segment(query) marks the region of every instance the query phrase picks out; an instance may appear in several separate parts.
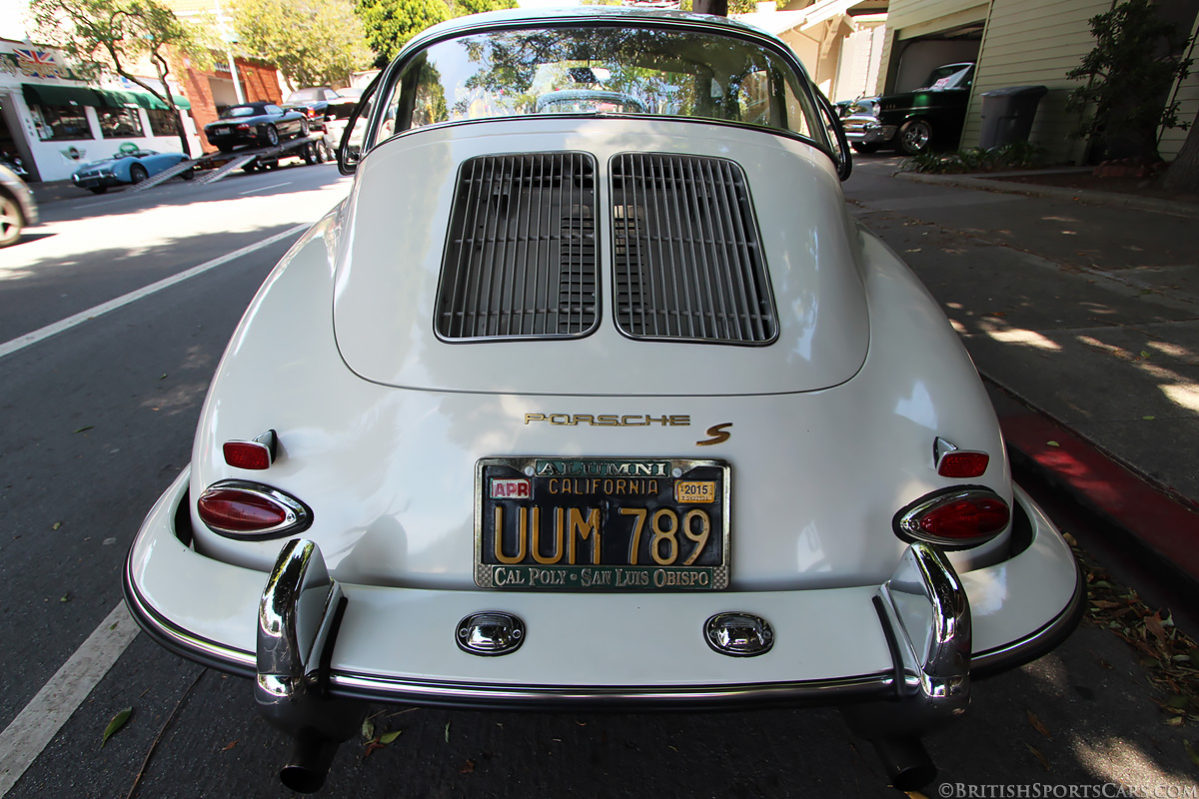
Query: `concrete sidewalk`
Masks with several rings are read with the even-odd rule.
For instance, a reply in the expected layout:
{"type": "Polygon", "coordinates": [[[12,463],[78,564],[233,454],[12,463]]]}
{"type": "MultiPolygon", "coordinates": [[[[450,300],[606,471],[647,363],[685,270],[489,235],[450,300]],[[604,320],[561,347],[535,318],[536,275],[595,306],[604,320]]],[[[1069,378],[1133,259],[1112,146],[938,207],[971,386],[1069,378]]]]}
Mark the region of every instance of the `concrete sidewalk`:
{"type": "Polygon", "coordinates": [[[1199,207],[1130,200],[1074,190],[1043,192],[1024,184],[957,178],[893,176],[898,158],[859,157],[845,191],[852,213],[904,258],[943,307],[989,385],[1014,462],[1030,467],[1126,532],[1162,568],[1199,586],[1199,309],[1199,207]]]}

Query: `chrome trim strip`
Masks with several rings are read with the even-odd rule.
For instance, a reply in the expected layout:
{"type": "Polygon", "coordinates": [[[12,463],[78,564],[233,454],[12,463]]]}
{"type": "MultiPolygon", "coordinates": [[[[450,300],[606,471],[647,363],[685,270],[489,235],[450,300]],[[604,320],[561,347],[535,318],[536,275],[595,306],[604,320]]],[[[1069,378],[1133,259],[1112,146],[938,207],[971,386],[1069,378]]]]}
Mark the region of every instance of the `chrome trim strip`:
{"type": "Polygon", "coordinates": [[[369,675],[334,673],[330,679],[334,695],[347,694],[362,698],[393,699],[416,703],[429,703],[499,705],[510,704],[529,705],[629,703],[649,704],[726,703],[750,703],[760,701],[808,700],[813,702],[832,701],[839,698],[863,698],[894,695],[894,675],[890,672],[824,680],[797,682],[654,688],[634,686],[593,687],[585,686],[529,686],[498,684],[471,684],[392,679],[369,675]]]}
{"type": "Polygon", "coordinates": [[[248,675],[254,673],[256,661],[254,653],[227,646],[193,634],[162,616],[139,593],[133,579],[131,562],[126,560],[124,583],[126,604],[134,618],[145,631],[165,646],[191,659],[236,673],[248,675]]]}
{"type": "Polygon", "coordinates": [[[1060,613],[1040,628],[1017,640],[973,655],[972,660],[972,673],[979,673],[984,676],[1017,667],[1049,652],[1064,640],[1077,626],[1085,612],[1087,594],[1082,572],[1075,562],[1076,576],[1075,588],[1070,600],[1060,613]]]}

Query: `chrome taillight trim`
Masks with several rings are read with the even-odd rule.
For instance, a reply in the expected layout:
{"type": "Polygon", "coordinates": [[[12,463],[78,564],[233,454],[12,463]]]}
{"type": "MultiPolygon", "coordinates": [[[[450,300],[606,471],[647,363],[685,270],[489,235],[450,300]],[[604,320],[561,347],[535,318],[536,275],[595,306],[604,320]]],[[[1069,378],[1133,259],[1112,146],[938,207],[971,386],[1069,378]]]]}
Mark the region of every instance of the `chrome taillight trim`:
{"type": "Polygon", "coordinates": [[[216,533],[232,539],[253,541],[264,540],[302,532],[312,526],[313,514],[310,508],[298,499],[278,489],[262,484],[244,480],[230,479],[216,482],[207,487],[197,500],[197,509],[201,500],[211,492],[222,490],[236,490],[251,494],[278,505],[285,512],[285,519],[282,523],[266,529],[249,532],[219,527],[200,516],[206,527],[216,533]]]}
{"type": "Polygon", "coordinates": [[[953,487],[928,494],[900,510],[893,519],[893,530],[899,538],[910,543],[917,542],[929,543],[947,550],[964,549],[980,545],[995,538],[1011,526],[1011,511],[1012,503],[1002,497],[993,490],[984,486],[966,485],[953,487]],[[1004,528],[994,533],[967,539],[947,538],[931,535],[924,531],[919,522],[922,517],[941,506],[957,501],[986,498],[996,500],[1004,504],[1009,510],[1009,519],[1004,528]]]}

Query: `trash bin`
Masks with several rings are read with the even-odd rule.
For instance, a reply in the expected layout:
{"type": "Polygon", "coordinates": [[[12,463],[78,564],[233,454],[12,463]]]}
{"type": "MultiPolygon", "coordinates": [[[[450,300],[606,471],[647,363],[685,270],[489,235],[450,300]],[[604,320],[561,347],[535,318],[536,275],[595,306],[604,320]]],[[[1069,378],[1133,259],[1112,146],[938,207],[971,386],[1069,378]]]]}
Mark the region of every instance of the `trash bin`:
{"type": "Polygon", "coordinates": [[[990,149],[1017,142],[1027,141],[1039,101],[1049,90],[1044,86],[1015,86],[984,92],[982,104],[980,148],[990,149]]]}

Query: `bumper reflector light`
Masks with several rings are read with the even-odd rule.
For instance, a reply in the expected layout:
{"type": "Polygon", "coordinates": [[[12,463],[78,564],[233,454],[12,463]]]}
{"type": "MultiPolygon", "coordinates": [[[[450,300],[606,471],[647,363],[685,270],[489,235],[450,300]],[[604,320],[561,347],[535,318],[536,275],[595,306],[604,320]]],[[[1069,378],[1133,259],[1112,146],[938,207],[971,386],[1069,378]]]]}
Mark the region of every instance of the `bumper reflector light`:
{"type": "Polygon", "coordinates": [[[225,461],[228,465],[238,468],[250,470],[264,470],[270,467],[276,457],[277,443],[277,433],[271,428],[251,441],[233,440],[226,442],[222,445],[222,450],[225,461]]]}
{"type": "Polygon", "coordinates": [[[954,478],[971,478],[978,477],[984,474],[989,463],[989,455],[984,452],[958,450],[944,454],[939,463],[937,471],[939,475],[954,478]]]}

